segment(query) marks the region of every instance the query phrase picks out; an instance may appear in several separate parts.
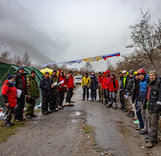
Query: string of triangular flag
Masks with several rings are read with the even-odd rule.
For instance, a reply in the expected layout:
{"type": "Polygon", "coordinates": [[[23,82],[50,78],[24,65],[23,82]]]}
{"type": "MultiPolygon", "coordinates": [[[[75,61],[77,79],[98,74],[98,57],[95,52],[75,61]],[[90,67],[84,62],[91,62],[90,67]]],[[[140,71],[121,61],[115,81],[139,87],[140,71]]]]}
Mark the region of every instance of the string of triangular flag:
{"type": "Polygon", "coordinates": [[[109,54],[100,56],[91,57],[83,59],[70,61],[62,62],[54,62],[42,65],[44,67],[46,67],[50,65],[66,64],[73,65],[71,64],[78,63],[79,64],[83,62],[83,61],[88,62],[95,62],[96,61],[97,62],[103,59],[103,60],[107,60],[105,59],[116,56],[120,56],[120,52],[116,52],[118,53],[109,54]]]}

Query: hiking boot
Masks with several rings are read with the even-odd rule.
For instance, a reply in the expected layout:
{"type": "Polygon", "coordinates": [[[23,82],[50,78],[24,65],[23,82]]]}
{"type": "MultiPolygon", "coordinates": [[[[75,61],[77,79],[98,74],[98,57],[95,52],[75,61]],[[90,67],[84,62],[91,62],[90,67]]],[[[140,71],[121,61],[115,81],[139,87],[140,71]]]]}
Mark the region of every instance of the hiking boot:
{"type": "Polygon", "coordinates": [[[19,119],[15,119],[16,122],[21,122],[21,120],[19,119]]]}
{"type": "Polygon", "coordinates": [[[37,117],[37,115],[33,114],[32,117],[37,117]]]}
{"type": "Polygon", "coordinates": [[[148,134],[145,138],[145,142],[148,143],[149,142],[149,138],[148,134]]]}
{"type": "Polygon", "coordinates": [[[58,106],[56,109],[55,107],[55,111],[59,111],[59,110],[58,106]]]}
{"type": "Polygon", "coordinates": [[[10,125],[13,126],[16,124],[12,122],[11,123],[10,121],[10,125]]]}
{"type": "Polygon", "coordinates": [[[11,127],[11,124],[9,123],[3,123],[3,126],[7,127],[11,127]]]}
{"type": "Polygon", "coordinates": [[[69,106],[74,106],[74,103],[70,103],[69,106]]]}
{"type": "Polygon", "coordinates": [[[26,116],[27,119],[31,119],[32,117],[29,115],[26,116]]]}
{"type": "Polygon", "coordinates": [[[42,113],[44,115],[48,115],[50,113],[47,111],[42,113]]]}
{"type": "Polygon", "coordinates": [[[71,104],[68,102],[63,106],[69,106],[71,104]]]}
{"type": "Polygon", "coordinates": [[[59,109],[63,109],[63,106],[59,106],[58,105],[59,109]]]}
{"type": "Polygon", "coordinates": [[[150,141],[148,141],[146,145],[147,148],[153,148],[153,143],[150,141]]]}
{"type": "Polygon", "coordinates": [[[148,133],[149,132],[145,130],[141,130],[140,129],[139,134],[143,135],[147,135],[148,133]]]}

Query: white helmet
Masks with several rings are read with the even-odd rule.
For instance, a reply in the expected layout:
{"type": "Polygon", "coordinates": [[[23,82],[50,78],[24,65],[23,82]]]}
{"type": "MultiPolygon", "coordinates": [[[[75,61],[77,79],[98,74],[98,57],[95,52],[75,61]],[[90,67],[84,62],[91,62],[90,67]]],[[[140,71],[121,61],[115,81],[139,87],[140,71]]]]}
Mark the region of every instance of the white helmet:
{"type": "Polygon", "coordinates": [[[127,72],[128,71],[124,70],[123,69],[122,74],[126,74],[127,72]]]}

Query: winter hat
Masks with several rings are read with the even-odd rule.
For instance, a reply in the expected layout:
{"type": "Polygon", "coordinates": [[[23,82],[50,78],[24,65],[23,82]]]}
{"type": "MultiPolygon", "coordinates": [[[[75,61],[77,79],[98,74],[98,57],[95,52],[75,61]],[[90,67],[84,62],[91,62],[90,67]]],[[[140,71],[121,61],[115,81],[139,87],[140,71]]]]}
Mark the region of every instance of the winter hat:
{"type": "Polygon", "coordinates": [[[110,74],[110,71],[108,70],[107,69],[106,74],[110,74]]]}
{"type": "Polygon", "coordinates": [[[45,72],[45,75],[49,74],[49,72],[45,72]]]}
{"type": "Polygon", "coordinates": [[[55,70],[52,71],[57,73],[57,71],[55,70]]]}
{"type": "Polygon", "coordinates": [[[92,73],[92,75],[95,75],[95,73],[92,73]]]}
{"type": "Polygon", "coordinates": [[[150,74],[148,75],[153,74],[157,76],[157,72],[155,70],[151,70],[149,73],[150,74]]]}
{"type": "Polygon", "coordinates": [[[34,73],[36,74],[35,70],[33,70],[32,69],[31,74],[34,73]]]}
{"type": "Polygon", "coordinates": [[[114,73],[113,73],[110,75],[116,77],[114,73]]]}
{"type": "Polygon", "coordinates": [[[73,74],[73,71],[68,72],[71,73],[73,74]]]}
{"type": "Polygon", "coordinates": [[[8,74],[7,77],[8,80],[12,79],[13,77],[14,79],[14,76],[10,74],[8,74]]]}
{"type": "Polygon", "coordinates": [[[100,71],[99,74],[102,74],[100,71]]]}
{"type": "Polygon", "coordinates": [[[122,74],[122,71],[120,71],[119,74],[122,74]]]}
{"type": "Polygon", "coordinates": [[[24,70],[24,67],[22,66],[20,66],[18,70],[24,70]]]}

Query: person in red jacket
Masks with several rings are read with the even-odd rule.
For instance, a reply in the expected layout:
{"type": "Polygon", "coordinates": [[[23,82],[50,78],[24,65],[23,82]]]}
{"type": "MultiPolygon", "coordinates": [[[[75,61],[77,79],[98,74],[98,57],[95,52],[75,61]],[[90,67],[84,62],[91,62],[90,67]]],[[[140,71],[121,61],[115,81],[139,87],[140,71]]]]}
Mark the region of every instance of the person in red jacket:
{"type": "Polygon", "coordinates": [[[62,70],[59,75],[59,79],[58,90],[58,106],[61,110],[63,108],[64,94],[65,96],[66,86],[66,76],[65,78],[64,73],[62,70]]]}
{"type": "Polygon", "coordinates": [[[107,106],[110,100],[109,95],[109,89],[110,75],[110,71],[106,71],[105,74],[105,76],[102,81],[102,86],[105,100],[105,104],[107,104],[107,106]]]}
{"type": "Polygon", "coordinates": [[[71,99],[73,94],[74,85],[73,72],[71,71],[70,70],[69,75],[67,78],[67,91],[66,102],[66,106],[70,105],[71,106],[75,106],[73,105],[75,104],[71,103],[71,99]]]}
{"type": "Polygon", "coordinates": [[[108,107],[112,107],[111,106],[115,109],[119,108],[118,107],[117,101],[116,100],[116,96],[118,89],[119,85],[118,84],[118,80],[117,80],[115,75],[113,74],[111,74],[111,79],[109,84],[109,88],[110,94],[111,103],[109,103],[108,107]]]}
{"type": "Polygon", "coordinates": [[[3,125],[7,127],[10,127],[14,125],[15,124],[11,122],[12,116],[14,113],[14,108],[17,104],[17,90],[14,84],[15,84],[15,79],[12,75],[8,74],[10,75],[7,75],[7,80],[3,83],[2,90],[1,92],[4,104],[4,114],[3,125]]]}

